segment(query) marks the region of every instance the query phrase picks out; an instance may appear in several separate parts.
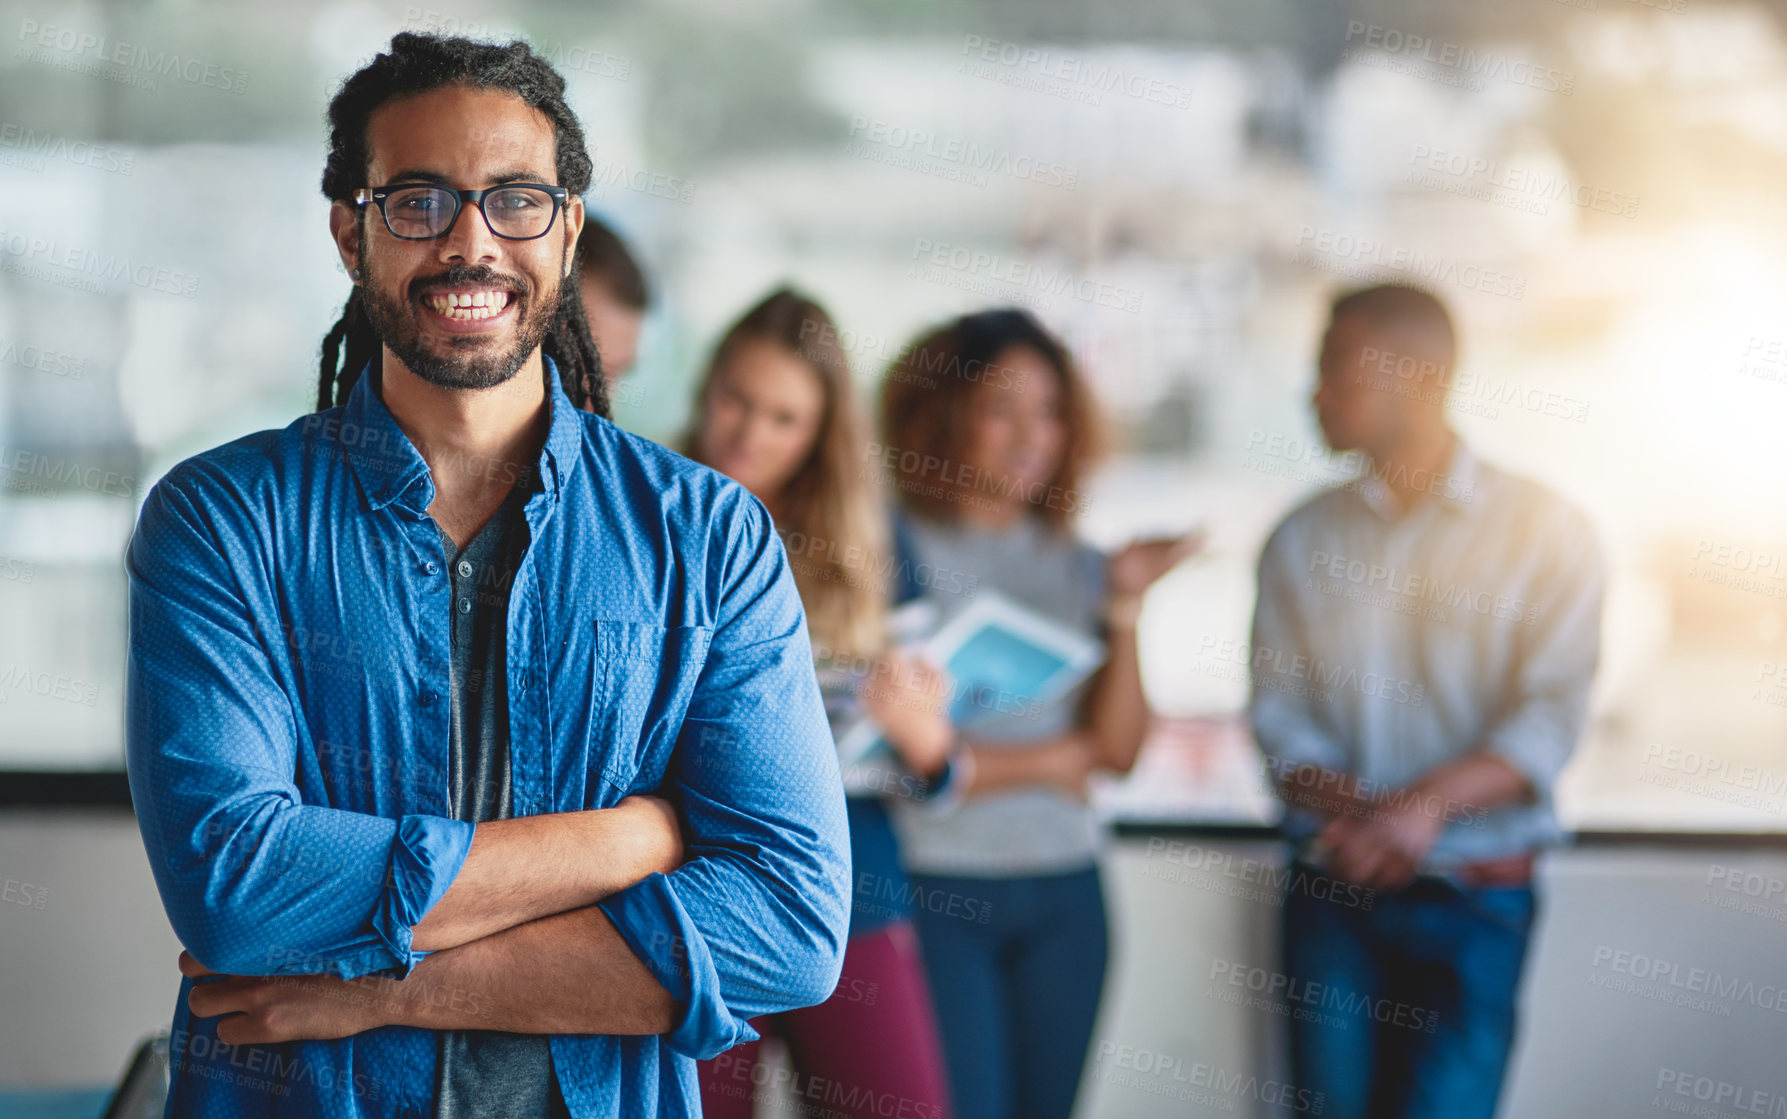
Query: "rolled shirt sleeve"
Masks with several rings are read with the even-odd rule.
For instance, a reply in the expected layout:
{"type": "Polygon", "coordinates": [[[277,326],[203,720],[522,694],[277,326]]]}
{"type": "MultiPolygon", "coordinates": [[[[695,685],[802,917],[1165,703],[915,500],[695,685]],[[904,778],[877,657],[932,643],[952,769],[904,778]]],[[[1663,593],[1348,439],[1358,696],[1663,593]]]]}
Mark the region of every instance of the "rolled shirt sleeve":
{"type": "Polygon", "coordinates": [[[348,979],[375,972],[403,978],[424,955],[412,948],[411,929],[444,894],[469,853],[473,825],[421,813],[394,819],[303,803],[294,781],[299,729],[291,696],[279,680],[254,619],[276,617],[272,594],[253,580],[252,551],[182,486],[203,489],[204,478],[178,470],[149,493],[127,553],[130,625],[126,709],[127,771],[141,831],[164,907],[181,942],[206,968],[235,975],[329,974],[348,979]]]}
{"type": "Polygon", "coordinates": [[[1598,667],[1606,577],[1604,556],[1588,517],[1571,508],[1560,508],[1558,516],[1563,523],[1537,536],[1547,551],[1534,601],[1526,605],[1520,655],[1502,711],[1485,732],[1482,748],[1498,756],[1524,776],[1541,802],[1549,803],[1558,776],[1571,757],[1586,722],[1593,678],[1598,667]]]}
{"type": "Polygon", "coordinates": [[[746,494],[730,519],[714,635],[681,728],[665,789],[682,811],[688,834],[688,862],[668,875],[657,873],[600,903],[624,939],[658,981],[687,1009],[667,1038],[673,1051],[704,1060],[755,1036],[748,1018],[822,1002],[837,985],[849,918],[851,872],[844,797],[839,769],[815,674],[802,609],[781,544],[760,503],[746,494]]]}

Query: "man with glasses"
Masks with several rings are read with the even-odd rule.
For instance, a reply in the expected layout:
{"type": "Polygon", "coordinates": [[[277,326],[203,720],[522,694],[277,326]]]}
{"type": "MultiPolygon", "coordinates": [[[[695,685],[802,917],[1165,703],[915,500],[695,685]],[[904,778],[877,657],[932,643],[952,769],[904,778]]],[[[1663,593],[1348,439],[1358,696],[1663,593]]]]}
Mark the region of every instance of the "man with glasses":
{"type": "Polygon", "coordinates": [[[356,289],[324,348],[319,413],[201,454],[175,467],[148,495],[130,549],[129,773],[142,833],[170,922],[186,947],[172,1042],[170,1115],[590,1116],[699,1115],[694,1062],[754,1037],[747,1018],[822,1001],[836,984],[847,923],[849,872],[842,797],[798,597],[767,513],[740,486],[613,426],[570,267],[591,166],[561,78],[527,48],[402,33],[331,102],[330,228],[356,289]]]}

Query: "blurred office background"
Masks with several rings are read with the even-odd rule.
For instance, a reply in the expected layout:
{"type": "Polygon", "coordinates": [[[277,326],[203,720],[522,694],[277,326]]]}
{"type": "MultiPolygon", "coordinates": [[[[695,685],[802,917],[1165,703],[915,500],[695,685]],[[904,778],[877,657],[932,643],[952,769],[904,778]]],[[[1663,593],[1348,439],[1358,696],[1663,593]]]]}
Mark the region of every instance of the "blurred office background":
{"type": "Polygon", "coordinates": [[[1613,569],[1594,719],[1559,800],[1582,843],[1552,859],[1507,1115],[1651,1114],[1671,1073],[1787,1094],[1774,1052],[1787,1018],[1779,938],[1787,918],[1787,541],[1779,500],[1787,485],[1787,3],[1700,1],[1268,0],[1203,5],[1164,0],[674,0],[656,3],[0,3],[0,657],[0,880],[0,1089],[93,1087],[115,1076],[134,1039],[171,1016],[175,952],[127,811],[77,803],[122,768],[123,544],[147,488],[180,458],[311,409],[319,344],[347,295],[319,192],[326,102],[337,83],[403,28],[533,41],[565,74],[597,160],[589,206],[637,246],[657,296],[616,420],[665,440],[680,430],[697,370],[723,326],[776,282],[793,281],[832,307],[866,395],[917,329],[987,304],[1025,304],[1070,341],[1096,387],[1121,449],[1093,481],[1081,530],[1100,544],[1204,524],[1211,546],[1152,592],[1142,628],[1146,684],[1166,722],[1134,777],[1099,794],[1122,835],[1110,851],[1119,957],[1080,1107],[1086,1117],[1274,1112],[1258,1090],[1188,1096],[1161,1058],[1268,1078],[1283,1075],[1277,1018],[1212,998],[1208,976],[1223,961],[1271,962],[1276,908],[1229,890],[1233,860],[1275,860],[1273,810],[1239,721],[1254,558],[1269,527],[1306,493],[1348,478],[1351,464],[1325,455],[1307,405],[1325,302],[1339,286],[1379,279],[1423,283],[1452,306],[1465,343],[1451,409],[1457,429],[1491,460],[1543,480],[1587,508],[1602,533],[1613,569]],[[1619,951],[1747,982],[1704,1006],[1601,985],[1619,951]]]}

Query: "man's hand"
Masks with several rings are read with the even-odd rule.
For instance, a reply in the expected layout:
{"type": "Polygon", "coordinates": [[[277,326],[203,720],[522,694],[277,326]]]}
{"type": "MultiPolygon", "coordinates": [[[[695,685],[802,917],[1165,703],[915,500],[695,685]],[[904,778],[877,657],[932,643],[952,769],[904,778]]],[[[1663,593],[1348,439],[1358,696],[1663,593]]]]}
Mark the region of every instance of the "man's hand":
{"type": "MultiPolygon", "coordinates": [[[[197,1017],[219,1017],[217,1037],[228,1045],[342,1038],[390,1024],[404,1024],[420,1009],[449,1012],[474,1021],[491,1011],[489,995],[460,989],[438,990],[417,975],[404,982],[371,975],[348,981],[325,975],[260,976],[219,975],[183,951],[178,961],[181,974],[198,979],[187,1000],[191,1011],[197,1017]]],[[[669,873],[682,865],[686,854],[679,816],[669,801],[654,796],[638,795],[623,799],[613,811],[627,823],[615,836],[615,843],[627,843],[626,863],[640,876],[654,872],[669,873]]]]}
{"type": "Polygon", "coordinates": [[[1278,784],[1279,797],[1286,805],[1327,817],[1358,816],[1372,811],[1373,801],[1359,794],[1357,781],[1345,774],[1305,764],[1282,775],[1278,784]]]}
{"type": "Polygon", "coordinates": [[[430,953],[402,980],[368,974],[347,982],[330,976],[219,976],[184,952],[178,963],[183,974],[197,979],[188,1003],[197,1017],[219,1017],[217,1036],[228,1045],[334,1039],[389,1025],[426,1029],[485,1029],[511,1033],[647,1035],[670,1032],[686,1011],[652,975],[599,906],[589,906],[520,925],[471,943],[430,953]]]}
{"type": "Polygon", "coordinates": [[[1423,857],[1440,835],[1445,822],[1422,809],[1418,799],[1402,809],[1376,805],[1364,816],[1341,815],[1329,821],[1316,837],[1315,847],[1327,851],[1325,867],[1335,877],[1374,890],[1399,890],[1413,881],[1423,857]]]}
{"type": "Polygon", "coordinates": [[[1285,804],[1331,817],[1313,842],[1310,856],[1337,877],[1374,889],[1399,889],[1414,879],[1421,861],[1449,823],[1484,819],[1490,811],[1508,804],[1531,803],[1535,795],[1529,780],[1503,757],[1485,750],[1478,750],[1435,767],[1393,795],[1365,795],[1355,777],[1311,765],[1300,766],[1281,777],[1280,792],[1285,804]]]}
{"type": "MultiPolygon", "coordinates": [[[[194,985],[187,1001],[193,1014],[199,1017],[222,1017],[217,1025],[217,1037],[226,1044],[268,1044],[302,1040],[324,1040],[346,1037],[391,1023],[392,981],[367,976],[350,982],[326,975],[274,976],[226,976],[194,985]]],[[[195,978],[218,976],[183,950],[177,963],[182,974],[195,978]]]]}

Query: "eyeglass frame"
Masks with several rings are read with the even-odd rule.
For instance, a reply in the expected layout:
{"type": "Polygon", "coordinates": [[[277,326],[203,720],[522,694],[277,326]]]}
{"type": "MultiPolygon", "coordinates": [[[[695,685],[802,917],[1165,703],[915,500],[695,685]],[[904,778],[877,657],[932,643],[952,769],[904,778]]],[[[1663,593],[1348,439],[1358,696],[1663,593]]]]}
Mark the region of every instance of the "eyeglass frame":
{"type": "Polygon", "coordinates": [[[376,203],[388,231],[396,238],[411,241],[429,241],[442,239],[451,233],[467,202],[474,204],[492,235],[504,240],[523,241],[538,239],[550,233],[560,212],[568,205],[570,191],[564,187],[532,182],[510,182],[479,190],[460,190],[436,183],[412,182],[356,190],[353,197],[356,205],[363,208],[369,203],[376,203]],[[393,192],[420,188],[437,190],[453,195],[456,208],[441,233],[426,237],[412,237],[399,234],[392,228],[385,207],[386,198],[393,192]],[[512,188],[531,188],[544,191],[553,199],[553,212],[546,227],[538,234],[525,237],[512,237],[496,231],[483,207],[486,194],[512,188]]]}

